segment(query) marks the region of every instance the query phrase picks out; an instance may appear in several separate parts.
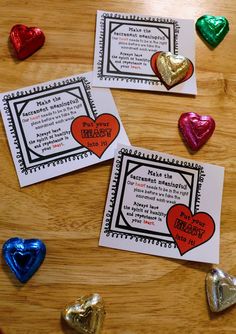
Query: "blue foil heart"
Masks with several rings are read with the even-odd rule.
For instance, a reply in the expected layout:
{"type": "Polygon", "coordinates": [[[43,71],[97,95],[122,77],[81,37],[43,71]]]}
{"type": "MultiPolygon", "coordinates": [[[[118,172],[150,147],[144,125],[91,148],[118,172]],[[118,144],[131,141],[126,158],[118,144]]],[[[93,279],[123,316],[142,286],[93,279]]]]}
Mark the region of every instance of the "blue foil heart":
{"type": "Polygon", "coordinates": [[[3,256],[6,262],[19,281],[23,283],[27,282],[33,275],[38,269],[42,263],[45,257],[46,253],[46,246],[41,240],[37,239],[26,239],[26,240],[19,238],[12,238],[7,240],[3,246],[3,256]]]}

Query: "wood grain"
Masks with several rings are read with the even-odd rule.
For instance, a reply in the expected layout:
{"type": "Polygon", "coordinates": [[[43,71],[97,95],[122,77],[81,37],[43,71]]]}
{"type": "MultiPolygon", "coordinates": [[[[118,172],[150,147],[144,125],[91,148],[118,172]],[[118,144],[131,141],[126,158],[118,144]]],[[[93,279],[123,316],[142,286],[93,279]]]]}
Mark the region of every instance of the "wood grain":
{"type": "MultiPolygon", "coordinates": [[[[17,282],[2,259],[0,265],[0,328],[7,334],[68,334],[73,332],[60,321],[60,311],[68,303],[81,295],[93,292],[101,293],[105,300],[107,312],[103,334],[210,333],[219,334],[236,332],[236,306],[218,315],[209,313],[204,290],[206,272],[210,269],[210,265],[175,260],[98,247],[98,242],[112,163],[108,162],[28,187],[20,189],[1,119],[0,128],[0,246],[9,238],[16,236],[43,239],[47,246],[47,256],[43,265],[34,277],[24,287],[17,282]]],[[[236,42],[236,2],[219,0],[173,0],[102,1],[69,0],[13,1],[1,0],[0,53],[1,92],[92,70],[96,11],[100,9],[154,15],[196,19],[206,13],[226,16],[230,23],[230,31],[225,40],[213,51],[196,35],[196,67],[198,95],[193,97],[113,89],[113,95],[130,140],[133,145],[169,153],[196,160],[225,166],[225,175],[221,227],[221,248],[220,267],[236,276],[236,190],[236,136],[235,132],[236,96],[236,42]],[[177,121],[181,113],[189,111],[213,115],[217,125],[215,133],[208,143],[196,155],[190,155],[177,130],[177,121]],[[17,23],[41,27],[47,39],[44,47],[27,60],[20,62],[14,59],[8,40],[10,28],[17,23]]]]}

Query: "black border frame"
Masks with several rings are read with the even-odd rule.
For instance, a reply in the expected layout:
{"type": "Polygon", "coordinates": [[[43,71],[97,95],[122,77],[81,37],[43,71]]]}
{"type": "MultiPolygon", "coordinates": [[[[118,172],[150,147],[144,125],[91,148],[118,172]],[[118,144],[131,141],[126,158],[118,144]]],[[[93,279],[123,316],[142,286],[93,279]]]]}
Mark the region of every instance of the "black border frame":
{"type": "MultiPolygon", "coordinates": [[[[148,23],[150,23],[153,29],[153,25],[158,28],[158,24],[168,24],[173,25],[174,35],[174,48],[173,53],[178,54],[178,36],[180,28],[177,21],[173,19],[164,18],[158,17],[141,17],[137,15],[122,14],[109,12],[105,12],[102,16],[100,21],[100,25],[101,31],[99,38],[99,59],[97,65],[97,78],[101,80],[123,80],[131,82],[143,82],[151,84],[158,84],[156,85],[162,84],[159,78],[154,74],[153,79],[149,79],[151,75],[145,75],[149,77],[148,79],[138,77],[139,74],[129,73],[120,73],[125,76],[109,75],[103,74],[104,67],[105,47],[106,33],[107,35],[106,28],[106,19],[123,20],[132,21],[139,23],[137,22],[142,22],[146,23],[148,28],[148,23]],[[132,77],[129,76],[132,75],[132,77]]],[[[109,30],[108,51],[108,57],[110,53],[110,41],[111,35],[109,30]]],[[[109,66],[110,59],[107,59],[107,66],[109,66]]],[[[144,76],[142,73],[140,76],[144,76]]]]}
{"type": "MultiPolygon", "coordinates": [[[[150,243],[170,248],[174,246],[175,248],[177,247],[175,241],[171,241],[163,240],[160,236],[156,238],[152,236],[136,234],[132,227],[130,234],[127,227],[127,232],[121,232],[112,230],[111,225],[113,217],[115,205],[117,201],[117,194],[120,182],[121,172],[123,164],[123,160],[124,156],[131,158],[139,158],[146,161],[154,161],[172,166],[185,167],[189,169],[193,169],[198,171],[198,176],[196,192],[196,197],[194,205],[194,215],[199,209],[201,193],[201,187],[205,176],[203,167],[197,163],[184,161],[182,159],[178,160],[174,158],[164,158],[157,153],[153,152],[152,154],[140,152],[140,151],[134,148],[121,148],[118,152],[117,156],[114,161],[113,171],[115,176],[111,180],[109,191],[110,196],[109,201],[109,208],[105,214],[105,220],[103,232],[107,237],[119,237],[127,239],[128,238],[132,240],[133,239],[138,242],[150,243]]],[[[117,216],[115,225],[117,226],[117,221],[122,213],[120,209],[120,206],[122,202],[122,195],[119,202],[119,212],[117,216]]],[[[127,165],[123,181],[125,180],[127,171],[127,165]]],[[[125,181],[123,183],[122,189],[123,189],[125,181]]],[[[172,237],[171,234],[168,236],[172,237]]]]}
{"type": "MultiPolygon", "coordinates": [[[[7,94],[3,96],[3,111],[7,116],[7,120],[10,131],[16,151],[16,158],[18,162],[21,172],[26,175],[41,169],[52,165],[55,166],[58,164],[62,164],[72,160],[77,160],[85,158],[93,153],[86,149],[82,152],[78,152],[78,149],[85,147],[79,146],[71,151],[77,151],[76,153],[67,155],[63,157],[60,156],[66,153],[71,150],[51,155],[52,156],[58,157],[50,161],[40,162],[46,159],[50,159],[50,157],[43,157],[42,159],[38,158],[39,163],[33,166],[27,166],[21,146],[19,137],[17,132],[14,118],[12,113],[17,111],[11,108],[8,101],[13,101],[23,97],[28,97],[33,96],[39,93],[42,93],[41,98],[45,96],[53,95],[57,94],[57,89],[65,87],[64,92],[66,91],[66,87],[72,84],[79,83],[83,85],[87,98],[89,102],[89,107],[85,102],[84,97],[83,99],[84,105],[87,113],[90,108],[90,110],[95,119],[97,116],[97,111],[93,100],[91,94],[91,88],[90,83],[85,77],[81,76],[82,77],[74,77],[62,80],[59,80],[52,83],[38,85],[31,88],[32,89],[21,90],[7,94]]],[[[22,127],[19,121],[19,116],[17,115],[19,126],[22,131],[22,127]]],[[[24,134],[21,132],[22,137],[24,142],[24,134]]],[[[27,153],[27,147],[25,144],[25,149],[27,153]]]]}

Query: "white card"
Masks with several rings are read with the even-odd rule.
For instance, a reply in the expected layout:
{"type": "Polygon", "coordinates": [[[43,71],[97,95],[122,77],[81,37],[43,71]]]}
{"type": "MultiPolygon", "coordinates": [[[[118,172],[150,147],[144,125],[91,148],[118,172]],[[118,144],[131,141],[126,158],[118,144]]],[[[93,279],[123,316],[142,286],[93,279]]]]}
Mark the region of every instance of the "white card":
{"type": "Polygon", "coordinates": [[[168,18],[160,17],[98,11],[97,16],[96,39],[94,61],[94,73],[93,86],[104,87],[135,89],[166,92],[190,94],[197,94],[195,71],[195,26],[193,20],[168,18]],[[155,73],[155,62],[157,53],[163,51],[184,56],[190,60],[192,64],[188,79],[183,82],[176,85],[169,89],[165,87],[155,73]]]}
{"type": "Polygon", "coordinates": [[[79,75],[52,81],[1,94],[0,99],[0,107],[10,147],[19,180],[21,186],[25,186],[98,163],[113,158],[117,143],[123,143],[129,145],[129,141],[120,119],[113,99],[109,89],[91,88],[92,72],[79,75]]]}
{"type": "Polygon", "coordinates": [[[220,218],[224,173],[224,168],[153,151],[146,150],[138,148],[119,145],[115,156],[99,244],[103,246],[149,254],[180,259],[211,263],[219,263],[220,218]]]}

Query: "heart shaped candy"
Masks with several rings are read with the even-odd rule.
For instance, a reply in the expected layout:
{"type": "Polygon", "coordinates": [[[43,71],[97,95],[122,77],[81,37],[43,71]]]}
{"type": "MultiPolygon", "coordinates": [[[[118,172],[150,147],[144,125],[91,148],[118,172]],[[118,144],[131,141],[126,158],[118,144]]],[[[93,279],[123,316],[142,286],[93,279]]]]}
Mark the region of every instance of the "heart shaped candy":
{"type": "Polygon", "coordinates": [[[46,253],[46,249],[45,245],[41,240],[35,239],[28,239],[26,240],[18,238],[12,238],[7,240],[3,246],[3,256],[6,262],[19,281],[23,283],[27,282],[33,275],[38,269],[42,263],[45,257],[46,253]]]}
{"type": "Polygon", "coordinates": [[[192,249],[201,245],[211,239],[215,231],[215,224],[213,218],[208,214],[204,212],[199,212],[193,215],[188,207],[184,205],[178,204],[170,208],[167,214],[167,226],[172,236],[175,241],[180,252],[181,256],[192,249]]]}
{"type": "Polygon", "coordinates": [[[212,312],[219,312],[235,304],[236,304],[236,278],[228,274],[222,270],[218,268],[214,268],[207,274],[206,279],[206,291],[209,305],[212,312]]]}
{"type": "Polygon", "coordinates": [[[67,323],[73,328],[75,329],[77,333],[84,334],[98,334],[101,332],[102,326],[105,316],[105,310],[103,300],[99,294],[90,294],[92,295],[84,296],[80,297],[76,302],[72,304],[67,306],[62,312],[62,316],[67,323]]]}
{"type": "Polygon", "coordinates": [[[215,48],[224,38],[228,32],[229,30],[229,24],[228,20],[224,17],[223,16],[219,16],[203,15],[197,20],[196,24],[196,28],[200,34],[211,46],[215,48]]]}
{"type": "Polygon", "coordinates": [[[181,83],[189,79],[192,75],[194,70],[192,62],[187,58],[183,56],[179,55],[175,55],[170,52],[157,52],[152,56],[151,61],[151,65],[152,69],[157,76],[163,83],[167,89],[169,89],[176,85],[181,83]]]}
{"type": "Polygon", "coordinates": [[[180,116],[178,124],[184,139],[188,145],[191,149],[191,150],[196,151],[202,147],[211,136],[213,134],[215,127],[215,123],[214,119],[210,116],[201,116],[193,112],[187,112],[189,113],[184,113],[180,116]]]}
{"type": "Polygon", "coordinates": [[[36,27],[28,27],[24,25],[18,24],[14,26],[13,26],[10,33],[10,40],[15,50],[17,58],[21,60],[22,60],[28,57],[38,50],[44,44],[45,40],[45,36],[41,29],[40,29],[36,27]]]}
{"type": "Polygon", "coordinates": [[[120,126],[119,122],[116,117],[110,114],[104,113],[97,117],[96,121],[87,116],[80,116],[75,119],[72,123],[71,128],[71,132],[75,140],[85,147],[87,148],[100,158],[106,150],[111,144],[119,134],[120,126]]]}

